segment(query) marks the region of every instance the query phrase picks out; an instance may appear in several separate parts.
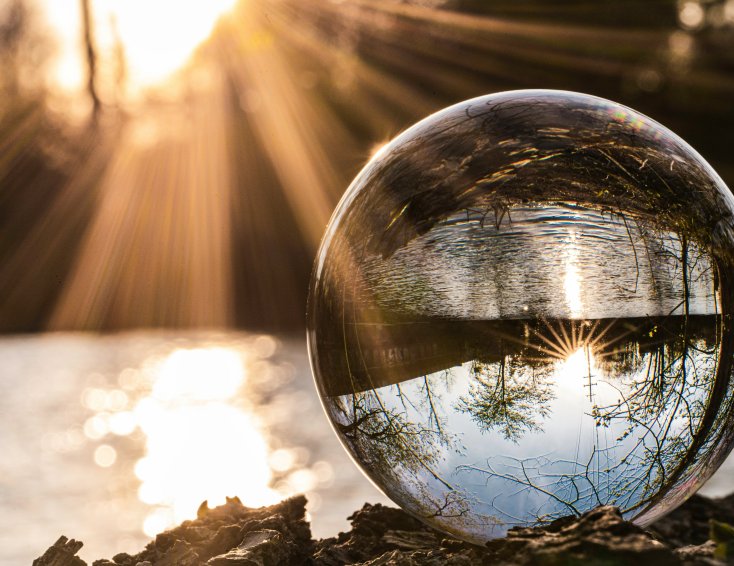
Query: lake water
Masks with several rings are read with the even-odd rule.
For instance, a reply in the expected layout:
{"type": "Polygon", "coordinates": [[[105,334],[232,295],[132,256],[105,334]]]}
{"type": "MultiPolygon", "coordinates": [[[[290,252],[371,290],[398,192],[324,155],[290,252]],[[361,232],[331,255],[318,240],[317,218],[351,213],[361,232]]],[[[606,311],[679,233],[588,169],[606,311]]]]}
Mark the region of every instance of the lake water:
{"type": "Polygon", "coordinates": [[[388,502],[352,464],[327,423],[312,382],[304,340],[240,333],[175,333],[141,332],[108,335],[64,334],[7,337],[0,340],[0,447],[0,512],[4,518],[0,532],[0,565],[29,564],[62,534],[85,541],[80,556],[87,561],[140,550],[153,534],[194,515],[201,501],[223,502],[225,496],[238,495],[247,506],[270,504],[292,494],[307,493],[314,536],[326,538],[348,528],[347,516],[365,502],[388,502]]]}
{"type": "MultiPolygon", "coordinates": [[[[313,386],[303,340],[237,333],[172,333],[143,332],[108,335],[62,334],[8,337],[0,339],[0,411],[3,416],[0,438],[4,456],[0,461],[0,512],[5,519],[0,534],[0,565],[29,564],[62,534],[85,541],[80,556],[88,562],[120,552],[138,552],[156,530],[195,513],[200,501],[238,494],[249,505],[260,505],[293,493],[307,492],[314,536],[325,538],[349,527],[345,517],[366,502],[388,502],[350,461],[327,423],[313,386]],[[178,388],[171,385],[171,375],[182,372],[187,378],[178,388]]],[[[714,497],[731,493],[734,459],[728,460],[701,492],[714,497]]]]}
{"type": "MultiPolygon", "coordinates": [[[[366,293],[375,298],[381,310],[416,317],[425,316],[464,320],[489,320],[501,318],[615,318],[682,314],[681,238],[673,232],[657,230],[648,222],[570,203],[513,206],[502,214],[484,210],[463,210],[455,213],[387,258],[366,255],[360,266],[366,293]]],[[[689,265],[688,298],[690,314],[708,314],[716,311],[711,268],[707,258],[695,244],[688,244],[689,265]]]]}

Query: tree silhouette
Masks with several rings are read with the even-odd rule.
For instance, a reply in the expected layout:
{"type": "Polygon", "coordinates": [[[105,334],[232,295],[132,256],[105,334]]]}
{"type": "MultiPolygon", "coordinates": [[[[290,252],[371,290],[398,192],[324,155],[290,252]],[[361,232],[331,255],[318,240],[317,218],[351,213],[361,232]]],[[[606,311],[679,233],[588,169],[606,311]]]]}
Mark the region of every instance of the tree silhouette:
{"type": "MultiPolygon", "coordinates": [[[[710,466],[710,456],[719,446],[731,423],[730,413],[734,398],[730,380],[732,349],[731,330],[718,318],[720,327],[714,344],[694,334],[684,320],[678,328],[680,332],[644,352],[639,344],[630,361],[629,350],[618,362],[623,368],[614,368],[615,362],[608,361],[609,374],[604,379],[605,384],[617,390],[619,399],[610,403],[593,405],[591,412],[596,431],[593,446],[587,457],[572,459],[554,456],[554,450],[545,455],[520,458],[499,455],[488,458],[484,464],[461,465],[457,471],[466,474],[480,474],[487,482],[499,481],[501,485],[515,486],[514,495],[523,494],[537,502],[521,520],[545,522],[570,514],[578,514],[597,505],[617,505],[629,516],[640,515],[667,498],[678,502],[693,488],[703,466],[710,466]],[[605,445],[598,440],[610,430],[614,435],[605,445]],[[631,367],[636,371],[621,371],[631,367]]],[[[492,427],[504,426],[496,401],[488,415],[496,419],[488,422],[492,427]]],[[[529,430],[533,422],[527,420],[527,413],[520,413],[516,421],[529,430]]],[[[496,504],[496,512],[510,521],[519,520],[496,504]]],[[[518,429],[500,428],[509,440],[508,432],[518,429]]],[[[468,399],[461,399],[466,411],[468,399]]],[[[499,386],[491,382],[492,392],[499,386]]]]}
{"type": "Polygon", "coordinates": [[[549,415],[548,403],[553,399],[552,385],[548,383],[547,378],[552,368],[548,363],[543,367],[531,369],[531,375],[528,375],[528,363],[522,356],[506,356],[496,363],[472,362],[471,373],[473,380],[468,394],[459,398],[457,409],[470,415],[482,431],[498,430],[505,439],[516,442],[527,432],[542,431],[541,420],[549,415]]]}
{"type": "Polygon", "coordinates": [[[386,406],[379,391],[371,390],[337,398],[329,398],[326,405],[338,430],[358,460],[364,464],[370,473],[385,479],[393,478],[398,485],[407,476],[416,476],[424,471],[449,489],[453,489],[448,479],[441,476],[436,470],[441,446],[450,444],[449,437],[440,426],[439,421],[429,416],[426,422],[415,422],[406,410],[386,406]],[[403,478],[395,478],[396,474],[402,474],[403,478]]]}
{"type": "Polygon", "coordinates": [[[96,80],[97,68],[97,58],[94,37],[94,24],[89,0],[80,0],[82,19],[82,27],[86,61],[88,74],[87,75],[87,90],[92,103],[92,109],[91,120],[92,124],[96,124],[101,108],[101,102],[97,92],[96,80]]]}

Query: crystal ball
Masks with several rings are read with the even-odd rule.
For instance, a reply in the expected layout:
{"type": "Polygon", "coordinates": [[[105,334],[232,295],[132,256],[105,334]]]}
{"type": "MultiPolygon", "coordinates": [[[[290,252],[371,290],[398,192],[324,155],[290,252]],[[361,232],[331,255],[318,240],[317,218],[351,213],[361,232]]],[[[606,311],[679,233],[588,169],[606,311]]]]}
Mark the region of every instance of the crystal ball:
{"type": "Polygon", "coordinates": [[[313,372],[325,411],[344,447],[373,483],[404,510],[449,535],[481,544],[516,526],[535,526],[605,505],[619,506],[624,516],[644,526],[680,504],[709,478],[731,450],[734,440],[733,404],[734,197],[714,170],[682,139],[653,120],[625,106],[592,96],[562,91],[532,90],[497,93],[462,102],[427,117],[384,146],[354,179],[334,213],[316,259],[309,300],[308,342],[313,372]]]}

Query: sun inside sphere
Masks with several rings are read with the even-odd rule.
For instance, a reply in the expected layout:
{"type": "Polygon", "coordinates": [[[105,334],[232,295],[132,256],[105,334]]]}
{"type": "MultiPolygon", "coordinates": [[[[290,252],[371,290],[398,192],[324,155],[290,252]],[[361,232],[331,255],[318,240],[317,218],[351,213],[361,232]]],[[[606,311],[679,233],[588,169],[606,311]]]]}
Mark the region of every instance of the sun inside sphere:
{"type": "Polygon", "coordinates": [[[463,102],[429,116],[393,140],[367,164],[348,189],[331,220],[317,257],[310,294],[308,340],[313,372],[326,413],[343,445],[368,477],[397,504],[432,527],[480,545],[516,526],[534,526],[604,505],[617,505],[625,516],[645,526],[692,495],[726,458],[734,441],[732,360],[734,356],[734,197],[712,168],[683,140],[645,115],[607,100],[571,92],[534,90],[498,93],[463,102]]]}

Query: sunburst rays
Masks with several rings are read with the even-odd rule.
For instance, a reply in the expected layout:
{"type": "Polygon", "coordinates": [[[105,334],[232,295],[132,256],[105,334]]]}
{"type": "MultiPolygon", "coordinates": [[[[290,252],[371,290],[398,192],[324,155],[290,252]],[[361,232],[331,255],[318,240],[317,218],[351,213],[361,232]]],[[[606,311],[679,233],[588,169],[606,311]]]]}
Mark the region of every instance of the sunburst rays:
{"type": "Polygon", "coordinates": [[[622,326],[618,319],[598,319],[594,320],[574,319],[548,319],[541,317],[532,323],[527,323],[524,337],[492,330],[491,335],[493,339],[504,341],[520,352],[524,350],[523,357],[530,362],[545,362],[552,358],[561,361],[568,359],[580,350],[588,351],[600,361],[626,351],[623,345],[629,337],[634,336],[651,325],[649,320],[641,321],[637,325],[628,318],[622,326]]]}
{"type": "MultiPolygon", "coordinates": [[[[113,129],[86,140],[91,152],[46,203],[29,213],[24,227],[4,252],[0,273],[0,317],[12,328],[110,328],[128,326],[231,325],[300,326],[311,260],[334,205],[375,144],[383,142],[420,117],[458,100],[496,90],[540,85],[592,91],[620,86],[651,54],[667,46],[669,30],[648,24],[624,28],[613,25],[529,21],[513,3],[498,5],[496,14],[461,13],[438,2],[409,3],[371,0],[297,2],[293,0],[249,0],[238,4],[199,50],[195,62],[157,102],[141,104],[125,122],[126,135],[113,129]],[[130,141],[148,128],[152,143],[138,147],[130,141]]],[[[0,174],[12,175],[20,154],[39,133],[31,116],[19,116],[14,128],[0,139],[0,174]]],[[[696,82],[703,76],[695,68],[681,80],[696,82]]],[[[0,186],[0,200],[9,196],[7,186],[0,186]]]]}
{"type": "Polygon", "coordinates": [[[175,326],[224,326],[231,322],[232,302],[229,249],[230,217],[228,207],[231,187],[225,142],[225,110],[215,77],[210,77],[213,87],[202,96],[194,95],[188,106],[175,109],[187,118],[179,122],[164,113],[172,110],[165,108],[148,116],[156,141],[150,145],[136,136],[134,128],[129,128],[118,142],[106,175],[101,182],[99,204],[83,242],[76,263],[50,320],[50,328],[88,328],[168,325],[175,326]]]}

